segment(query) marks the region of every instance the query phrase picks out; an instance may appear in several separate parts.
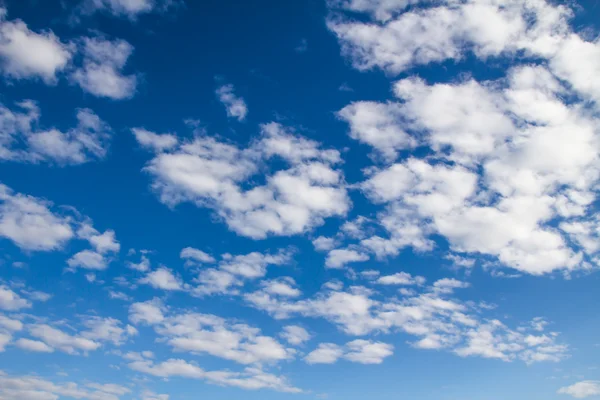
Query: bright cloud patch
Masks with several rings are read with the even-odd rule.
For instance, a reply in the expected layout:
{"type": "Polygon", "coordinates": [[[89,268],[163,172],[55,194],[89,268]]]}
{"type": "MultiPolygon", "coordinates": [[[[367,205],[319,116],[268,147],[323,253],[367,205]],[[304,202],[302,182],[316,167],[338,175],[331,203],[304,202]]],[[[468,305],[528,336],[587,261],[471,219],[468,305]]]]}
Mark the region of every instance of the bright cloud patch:
{"type": "Polygon", "coordinates": [[[183,202],[191,202],[199,206],[212,208],[226,222],[230,229],[241,235],[259,239],[271,235],[295,235],[311,229],[324,223],[325,218],[344,215],[351,205],[343,183],[343,174],[337,167],[340,161],[339,151],[333,150],[322,150],[317,142],[296,135],[290,130],[275,122],[261,126],[262,135],[247,148],[242,149],[232,144],[220,141],[212,137],[198,137],[188,142],[181,142],[174,150],[158,152],[144,170],[154,178],[153,187],[163,203],[173,206],[183,202]],[[287,169],[278,170],[265,176],[266,184],[246,188],[242,187],[243,182],[256,175],[263,165],[274,158],[287,164],[287,169]]]}
{"type": "Polygon", "coordinates": [[[52,31],[36,32],[29,29],[26,23],[20,20],[6,20],[7,10],[0,7],[0,70],[10,79],[20,79],[39,78],[48,84],[56,83],[57,73],[65,69],[72,56],[72,49],[61,41],[52,31]]]}
{"type": "Polygon", "coordinates": [[[467,79],[450,83],[427,83],[418,77],[408,77],[392,84],[397,101],[386,102],[358,101],[343,108],[337,115],[349,123],[351,137],[371,146],[390,164],[372,169],[362,187],[370,201],[386,206],[379,216],[380,225],[388,231],[388,237],[374,236],[360,243],[378,256],[395,255],[404,246],[422,247],[432,233],[442,235],[457,253],[491,255],[501,264],[536,276],[558,270],[588,269],[596,257],[596,224],[592,209],[600,168],[597,152],[599,127],[585,100],[598,98],[597,88],[582,81],[592,70],[600,71],[596,55],[598,44],[585,41],[571,32],[567,23],[570,13],[568,9],[543,2],[514,1],[504,6],[491,2],[472,0],[456,6],[442,2],[406,10],[410,2],[344,2],[341,8],[370,13],[377,21],[369,24],[349,19],[330,20],[329,26],[337,35],[345,52],[359,69],[382,68],[394,74],[411,69],[414,65],[435,63],[450,59],[460,61],[468,50],[482,60],[507,54],[546,58],[547,64],[534,65],[530,62],[509,68],[506,78],[485,82],[467,79]],[[397,161],[398,151],[418,145],[430,148],[433,154],[425,159],[409,156],[397,161]],[[578,65],[564,55],[576,49],[590,55],[578,65]]]}

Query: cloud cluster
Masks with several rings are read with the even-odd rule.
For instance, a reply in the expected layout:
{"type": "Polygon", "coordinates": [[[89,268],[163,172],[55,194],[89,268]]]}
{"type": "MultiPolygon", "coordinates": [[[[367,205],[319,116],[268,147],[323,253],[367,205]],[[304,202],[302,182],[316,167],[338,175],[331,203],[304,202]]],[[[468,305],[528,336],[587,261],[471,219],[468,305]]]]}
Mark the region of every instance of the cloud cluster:
{"type": "Polygon", "coordinates": [[[600,128],[591,102],[600,99],[600,89],[588,78],[600,69],[600,44],[586,40],[571,31],[568,23],[571,13],[569,8],[542,0],[530,1],[469,0],[464,2],[362,1],[332,2],[334,7],[368,14],[375,20],[370,22],[341,16],[329,20],[329,27],[336,33],[344,51],[359,69],[381,68],[394,75],[418,65],[428,65],[450,59],[460,62],[468,51],[483,62],[491,57],[511,56],[524,62],[508,67],[506,77],[483,82],[468,78],[446,83],[429,83],[413,75],[393,83],[394,100],[386,102],[356,101],[339,111],[338,116],[349,124],[351,137],[372,147],[386,165],[369,169],[367,180],[361,184],[362,191],[373,203],[385,206],[377,218],[388,234],[363,238],[357,251],[370,251],[378,257],[397,255],[401,248],[409,246],[422,251],[432,248],[431,235],[445,237],[454,253],[492,256],[500,265],[537,275],[563,270],[589,269],[596,264],[598,226],[592,208],[600,175],[600,161],[598,154],[600,128]],[[398,160],[399,152],[416,147],[428,148],[427,157],[408,156],[398,160]],[[585,60],[574,54],[587,54],[585,60]]]}
{"type": "MultiPolygon", "coordinates": [[[[415,337],[412,346],[423,349],[448,350],[462,357],[477,356],[508,361],[519,359],[527,363],[546,361],[559,361],[567,355],[567,347],[557,342],[558,334],[554,332],[544,333],[544,320],[536,319],[533,324],[526,324],[512,329],[497,319],[481,317],[485,309],[476,304],[452,298],[455,290],[468,287],[466,283],[453,279],[441,279],[419,291],[403,292],[401,297],[392,297],[363,286],[353,286],[346,290],[340,285],[328,285],[313,297],[305,299],[292,299],[271,294],[261,290],[244,295],[248,304],[265,311],[279,319],[285,319],[297,315],[326,319],[348,335],[362,336],[374,333],[402,332],[415,337]]],[[[333,362],[346,353],[337,346],[328,344],[316,353],[333,362]]],[[[370,343],[357,342],[371,350],[370,343]]],[[[350,346],[352,353],[356,353],[356,346],[350,346]]],[[[352,356],[356,361],[361,358],[352,356]]]]}
{"type": "Polygon", "coordinates": [[[78,109],[76,115],[77,123],[73,128],[63,131],[53,127],[44,129],[39,127],[39,121],[41,114],[39,107],[34,101],[25,100],[16,104],[16,109],[11,109],[0,103],[0,160],[33,163],[49,162],[58,165],[75,165],[104,158],[107,153],[112,134],[110,126],[102,120],[90,109],[78,109]]]}
{"type": "Polygon", "coordinates": [[[335,150],[323,150],[317,142],[298,136],[288,128],[276,123],[261,125],[261,136],[244,149],[213,137],[197,137],[190,141],[180,141],[177,146],[167,149],[151,146],[157,153],[144,169],[153,177],[153,187],[163,203],[173,206],[183,202],[191,202],[199,206],[212,208],[237,234],[254,238],[264,238],[270,235],[292,235],[302,233],[324,223],[325,218],[345,215],[350,206],[341,170],[335,167],[341,162],[339,152],[335,150]],[[268,161],[278,161],[289,166],[266,175],[253,184],[249,181],[265,168],[268,161]]]}
{"type": "MultiPolygon", "coordinates": [[[[34,32],[21,20],[6,20],[7,10],[0,7],[0,70],[7,79],[15,80],[28,79],[39,79],[48,84],[57,84],[60,74],[65,74],[74,83],[80,86],[84,91],[98,97],[103,97],[117,100],[130,98],[135,94],[137,83],[137,75],[124,75],[122,71],[134,48],[127,42],[121,39],[109,40],[100,36],[85,37],[65,43],[51,31],[34,32]]],[[[136,9],[141,12],[139,1],[103,0],[91,0],[84,3],[96,9],[110,6],[110,10],[132,12],[136,9]]],[[[143,0],[151,9],[153,3],[143,0]]]]}
{"type": "Polygon", "coordinates": [[[9,375],[0,370],[0,397],[7,400],[30,399],[51,399],[66,398],[96,400],[118,400],[121,396],[132,392],[128,387],[115,384],[101,384],[93,382],[87,382],[83,384],[79,384],[72,382],[55,383],[37,376],[21,376],[9,375]]]}
{"type": "Polygon", "coordinates": [[[345,348],[332,343],[322,343],[305,357],[305,361],[310,364],[332,364],[338,361],[338,359],[343,358],[349,361],[364,364],[381,364],[385,358],[393,354],[393,346],[382,342],[376,342],[369,340],[358,339],[353,341],[346,343],[345,348]]]}

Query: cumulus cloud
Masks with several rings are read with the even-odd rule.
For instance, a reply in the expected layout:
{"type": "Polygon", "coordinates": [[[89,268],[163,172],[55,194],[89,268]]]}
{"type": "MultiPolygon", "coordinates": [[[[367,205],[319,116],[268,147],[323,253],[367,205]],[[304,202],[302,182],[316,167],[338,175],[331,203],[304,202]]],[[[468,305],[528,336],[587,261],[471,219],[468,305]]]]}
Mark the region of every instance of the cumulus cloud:
{"type": "Polygon", "coordinates": [[[215,92],[219,100],[225,107],[228,117],[235,118],[239,121],[243,121],[248,113],[248,109],[246,104],[243,98],[239,97],[235,94],[234,87],[232,84],[226,84],[219,87],[215,92]]]}
{"type": "Polygon", "coordinates": [[[0,397],[8,400],[25,399],[48,400],[62,398],[82,399],[93,400],[117,400],[119,395],[130,393],[131,390],[123,386],[115,384],[103,384],[92,382],[87,382],[84,384],[78,384],[74,382],[63,382],[57,383],[43,379],[37,376],[25,376],[9,375],[0,370],[0,397]]]}
{"type": "Polygon", "coordinates": [[[0,103],[0,125],[3,129],[0,133],[0,159],[10,161],[29,163],[37,163],[48,162],[59,165],[76,165],[95,160],[103,159],[107,153],[112,133],[111,128],[90,109],[78,109],[76,114],[77,122],[76,126],[64,132],[56,128],[43,129],[38,126],[38,122],[41,115],[39,108],[36,103],[30,100],[25,100],[17,103],[17,110],[11,109],[0,103]]]}
{"type": "Polygon", "coordinates": [[[72,81],[77,84],[85,91],[97,97],[103,97],[118,100],[127,99],[133,97],[136,91],[138,77],[134,75],[125,75],[122,71],[125,67],[130,56],[134,50],[132,45],[122,39],[110,40],[98,37],[88,37],[81,40],[81,51],[83,55],[83,65],[75,70],[71,75],[72,81]]]}
{"type": "Polygon", "coordinates": [[[199,263],[208,264],[213,263],[216,261],[214,257],[208,254],[201,250],[190,247],[185,247],[187,248],[182,249],[180,253],[180,258],[188,260],[192,260],[199,263]]]}
{"type": "Polygon", "coordinates": [[[558,394],[565,394],[575,398],[583,398],[600,395],[600,381],[581,381],[569,386],[563,387],[558,390],[558,394]]]}
{"type": "MultiPolygon", "coordinates": [[[[221,259],[215,268],[209,268],[200,270],[196,279],[195,278],[196,287],[192,289],[193,294],[200,296],[218,294],[237,294],[240,288],[244,285],[246,281],[255,280],[265,276],[267,272],[267,267],[273,265],[284,265],[291,261],[291,252],[287,251],[281,251],[275,254],[264,254],[257,252],[241,255],[223,254],[221,259]]],[[[293,295],[297,289],[293,288],[294,281],[274,281],[270,283],[271,289],[293,295]]],[[[193,255],[199,256],[198,252],[193,255]]]]}
{"type": "Polygon", "coordinates": [[[171,134],[158,134],[147,130],[142,128],[134,128],[131,130],[139,144],[144,147],[156,151],[161,151],[170,149],[176,146],[178,142],[177,137],[171,134]]]}
{"type": "Polygon", "coordinates": [[[300,326],[296,325],[289,325],[284,327],[280,335],[282,338],[292,345],[298,346],[306,342],[311,339],[311,335],[307,330],[300,326]]]}
{"type": "Polygon", "coordinates": [[[453,251],[472,257],[479,254],[495,257],[499,265],[538,275],[560,270],[568,272],[596,264],[596,223],[591,210],[600,169],[599,159],[593,150],[598,144],[598,125],[588,104],[600,99],[600,89],[589,76],[600,69],[600,45],[572,32],[568,22],[572,14],[568,6],[549,2],[517,0],[510,3],[474,0],[457,3],[450,1],[420,2],[418,7],[408,7],[418,2],[374,0],[330,1],[330,6],[342,11],[329,19],[328,26],[337,36],[344,52],[359,70],[381,68],[391,75],[409,71],[413,66],[435,64],[451,59],[459,63],[469,54],[484,62],[494,57],[510,56],[516,62],[508,68],[506,76],[494,81],[482,82],[469,77],[442,83],[428,83],[413,75],[393,83],[393,92],[398,100],[385,102],[357,101],[339,111],[338,116],[349,123],[351,137],[372,147],[387,165],[369,168],[362,189],[372,202],[385,205],[378,222],[389,234],[363,238],[359,245],[379,257],[396,256],[403,247],[412,246],[419,251],[432,249],[431,234],[438,234],[447,239],[453,251]],[[399,152],[416,147],[426,147],[430,152],[426,159],[413,155],[396,162],[399,152]],[[366,13],[368,18],[356,18],[354,13],[366,13]]]}
{"type": "Polygon", "coordinates": [[[130,319],[135,323],[146,323],[151,325],[164,341],[176,351],[182,351],[194,354],[207,354],[246,365],[253,364],[272,363],[292,358],[294,351],[286,348],[275,339],[261,334],[259,329],[240,323],[234,323],[214,315],[189,312],[179,313],[174,312],[163,314],[167,310],[155,303],[135,303],[130,308],[130,319]]]}
{"type": "Polygon", "coordinates": [[[73,50],[70,45],[65,44],[51,31],[34,32],[28,28],[27,24],[20,20],[6,20],[7,10],[0,7],[0,69],[4,75],[10,79],[25,79],[38,78],[49,84],[55,84],[57,80],[57,74],[66,68],[72,57],[73,50]]]}
{"type": "MultiPolygon", "coordinates": [[[[528,364],[542,361],[557,362],[568,355],[568,347],[558,342],[558,334],[554,332],[544,333],[545,320],[537,318],[531,322],[511,328],[492,317],[485,317],[480,314],[490,309],[471,302],[459,300],[453,297],[454,292],[468,286],[465,282],[452,279],[441,279],[426,287],[415,286],[413,291],[405,293],[401,299],[360,286],[354,286],[346,290],[339,286],[328,286],[311,298],[295,299],[273,296],[262,290],[244,295],[247,303],[265,311],[279,319],[286,319],[298,315],[328,320],[346,334],[360,336],[376,333],[402,332],[415,337],[412,346],[423,349],[448,350],[462,357],[475,356],[500,359],[504,361],[521,360],[528,364]]],[[[337,346],[328,346],[314,354],[315,358],[322,354],[327,362],[334,362],[346,353],[337,346]]],[[[391,348],[375,346],[374,354],[386,354],[391,348]]],[[[357,342],[356,349],[360,345],[370,349],[369,343],[357,342]]],[[[365,361],[369,359],[369,353],[363,356],[365,361]]],[[[356,355],[357,359],[363,355],[356,355]]]]}
{"type": "Polygon", "coordinates": [[[270,389],[282,392],[295,393],[301,392],[301,390],[290,385],[285,378],[265,372],[259,368],[246,368],[242,372],[222,371],[207,371],[193,364],[181,359],[170,359],[159,363],[154,363],[148,360],[139,361],[135,361],[129,364],[129,368],[133,370],[157,377],[165,378],[174,377],[180,377],[194,379],[205,380],[210,383],[223,386],[231,386],[249,390],[270,389]]]}
{"type": "Polygon", "coordinates": [[[352,362],[364,364],[379,364],[383,362],[383,359],[393,354],[393,346],[382,342],[377,342],[366,340],[358,339],[347,343],[344,348],[332,343],[322,343],[305,357],[305,361],[310,364],[332,364],[336,362],[341,358],[345,359],[352,362]]]}
{"type": "Polygon", "coordinates": [[[156,289],[160,289],[170,291],[174,291],[183,290],[184,285],[180,278],[173,273],[169,268],[162,267],[158,269],[147,274],[144,278],[140,279],[140,283],[149,285],[156,289]]]}
{"type": "Polygon", "coordinates": [[[0,309],[10,311],[16,311],[25,308],[31,308],[31,302],[23,298],[17,293],[16,293],[7,286],[5,285],[0,285],[0,309]]]}
{"type": "Polygon", "coordinates": [[[226,222],[230,229],[241,235],[258,239],[273,235],[293,235],[305,232],[324,223],[325,218],[345,215],[350,206],[341,171],[336,166],[341,161],[337,150],[323,150],[317,142],[297,136],[292,130],[276,123],[261,125],[262,135],[249,146],[243,149],[212,137],[199,136],[190,141],[180,142],[177,148],[168,151],[158,152],[144,170],[154,178],[153,187],[163,203],[173,206],[183,202],[190,202],[202,207],[210,207],[226,222]],[[288,167],[266,175],[264,184],[248,185],[247,181],[261,170],[261,166],[276,158],[288,167]]]}
{"type": "Polygon", "coordinates": [[[368,255],[362,252],[356,250],[350,249],[334,249],[329,252],[326,259],[325,264],[326,268],[341,268],[348,264],[348,263],[365,261],[369,259],[368,255]]]}
{"type": "Polygon", "coordinates": [[[31,196],[15,193],[5,185],[0,184],[0,236],[8,239],[24,250],[37,251],[48,251],[58,249],[74,236],[69,218],[55,214],[49,209],[51,203],[31,196]]]}

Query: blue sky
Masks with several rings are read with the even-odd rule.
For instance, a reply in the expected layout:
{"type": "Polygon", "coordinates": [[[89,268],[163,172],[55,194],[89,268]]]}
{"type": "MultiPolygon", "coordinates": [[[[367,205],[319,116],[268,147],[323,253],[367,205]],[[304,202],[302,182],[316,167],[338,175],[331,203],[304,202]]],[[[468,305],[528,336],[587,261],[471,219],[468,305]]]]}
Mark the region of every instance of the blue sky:
{"type": "Polygon", "coordinates": [[[308,399],[539,400],[600,397],[599,281],[600,231],[596,197],[600,181],[600,51],[598,6],[594,0],[564,3],[544,0],[327,0],[283,1],[83,0],[65,1],[5,0],[0,13],[0,399],[176,400],[181,399],[308,399]]]}

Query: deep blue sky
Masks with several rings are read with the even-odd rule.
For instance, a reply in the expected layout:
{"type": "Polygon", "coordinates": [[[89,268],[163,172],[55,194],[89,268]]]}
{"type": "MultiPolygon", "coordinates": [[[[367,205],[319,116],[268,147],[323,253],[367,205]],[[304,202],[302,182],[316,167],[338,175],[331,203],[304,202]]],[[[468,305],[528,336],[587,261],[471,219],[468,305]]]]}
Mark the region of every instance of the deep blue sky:
{"type": "Polygon", "coordinates": [[[543,0],[390,1],[374,0],[239,1],[5,0],[0,35],[0,398],[173,399],[411,399],[460,400],[600,398],[598,294],[599,224],[596,201],[600,167],[600,89],[594,77],[600,76],[599,7],[594,0],[563,5],[543,0]],[[83,109],[105,122],[90,131],[75,117],[83,109]],[[39,108],[29,114],[19,104],[27,99],[39,108]],[[95,153],[88,141],[101,143],[95,153]]]}

